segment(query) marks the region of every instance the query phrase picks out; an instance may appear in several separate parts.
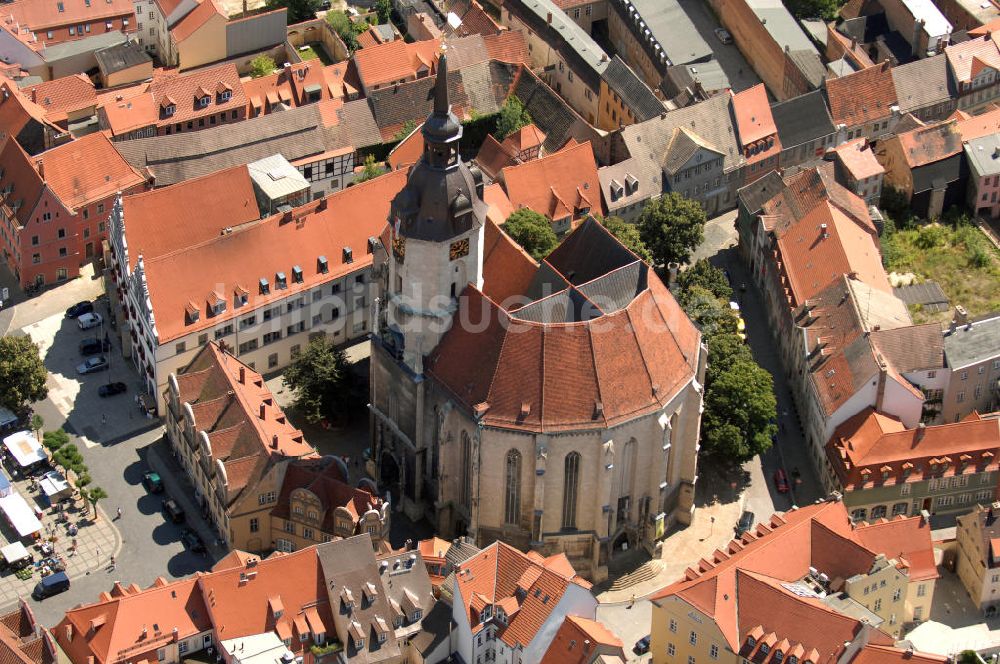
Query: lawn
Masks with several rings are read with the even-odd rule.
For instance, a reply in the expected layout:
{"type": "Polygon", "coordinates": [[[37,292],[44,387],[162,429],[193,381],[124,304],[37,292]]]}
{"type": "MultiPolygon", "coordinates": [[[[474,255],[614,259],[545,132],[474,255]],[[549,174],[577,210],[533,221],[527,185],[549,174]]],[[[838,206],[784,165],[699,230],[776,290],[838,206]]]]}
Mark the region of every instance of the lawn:
{"type": "Polygon", "coordinates": [[[322,44],[317,42],[305,44],[305,48],[300,47],[298,51],[299,56],[305,61],[319,58],[324,67],[333,63],[322,44]]]}
{"type": "Polygon", "coordinates": [[[971,225],[963,225],[956,228],[948,225],[931,224],[915,228],[895,231],[882,239],[882,251],[889,271],[900,273],[912,272],[917,278],[917,283],[927,280],[936,280],[950,300],[951,308],[948,312],[930,314],[922,311],[918,305],[911,307],[911,313],[916,324],[934,321],[948,322],[956,304],[962,304],[973,317],[1000,310],[1000,253],[979,229],[971,225]]]}

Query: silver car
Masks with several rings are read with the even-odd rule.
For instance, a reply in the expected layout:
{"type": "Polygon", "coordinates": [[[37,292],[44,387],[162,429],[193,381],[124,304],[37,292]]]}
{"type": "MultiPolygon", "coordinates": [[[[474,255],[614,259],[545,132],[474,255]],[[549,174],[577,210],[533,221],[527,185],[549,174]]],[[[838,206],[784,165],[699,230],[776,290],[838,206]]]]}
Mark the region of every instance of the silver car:
{"type": "Polygon", "coordinates": [[[89,357],[85,362],[78,365],[77,370],[79,374],[88,374],[105,370],[109,368],[109,361],[103,356],[89,357]]]}
{"type": "Polygon", "coordinates": [[[102,325],[102,319],[101,314],[94,312],[81,315],[78,319],[78,325],[81,330],[87,330],[102,325]]]}

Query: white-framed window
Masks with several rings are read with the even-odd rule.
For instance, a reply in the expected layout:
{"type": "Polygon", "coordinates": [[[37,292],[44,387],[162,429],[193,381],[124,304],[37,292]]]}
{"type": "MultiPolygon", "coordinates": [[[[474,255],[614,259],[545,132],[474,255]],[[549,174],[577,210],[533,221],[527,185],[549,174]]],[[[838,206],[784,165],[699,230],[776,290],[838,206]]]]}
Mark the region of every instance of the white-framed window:
{"type": "Polygon", "coordinates": [[[911,485],[905,482],[900,485],[900,495],[903,496],[910,495],[911,491],[911,485]]]}
{"type": "Polygon", "coordinates": [[[676,633],[677,632],[678,624],[676,620],[672,618],[671,618],[669,622],[669,630],[674,633],[676,633]]]}
{"type": "Polygon", "coordinates": [[[714,659],[718,659],[719,649],[717,644],[711,644],[709,654],[710,654],[710,658],[714,659]]]}
{"type": "Polygon", "coordinates": [[[918,597],[922,597],[926,596],[926,584],[922,583],[918,585],[917,590],[916,596],[918,597]]]}
{"type": "Polygon", "coordinates": [[[674,644],[672,643],[668,643],[667,646],[667,654],[672,657],[675,656],[676,652],[676,648],[674,644]]]}
{"type": "Polygon", "coordinates": [[[689,637],[689,641],[690,645],[696,645],[698,636],[696,632],[692,630],[690,633],[689,637]]]}

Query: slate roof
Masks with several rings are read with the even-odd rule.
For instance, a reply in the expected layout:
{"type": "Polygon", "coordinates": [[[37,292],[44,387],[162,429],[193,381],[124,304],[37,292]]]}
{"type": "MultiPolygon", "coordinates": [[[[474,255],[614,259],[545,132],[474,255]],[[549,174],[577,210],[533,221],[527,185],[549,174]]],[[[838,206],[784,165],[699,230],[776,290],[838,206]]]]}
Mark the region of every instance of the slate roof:
{"type": "Polygon", "coordinates": [[[558,95],[526,67],[521,67],[514,83],[513,93],[522,103],[528,111],[535,125],[546,134],[544,148],[546,152],[554,152],[563,146],[569,138],[574,138],[579,142],[598,138],[597,132],[558,95]]]}
{"type": "Polygon", "coordinates": [[[139,65],[152,62],[151,58],[137,42],[127,41],[95,52],[95,57],[102,74],[106,76],[139,65]]]}
{"type": "Polygon", "coordinates": [[[961,179],[962,169],[964,163],[962,157],[963,153],[960,149],[955,155],[922,166],[912,171],[913,193],[916,194],[931,190],[943,184],[955,183],[961,179]]]}
{"type": "Polygon", "coordinates": [[[947,58],[945,54],[939,54],[928,58],[922,58],[909,63],[892,68],[891,72],[901,113],[911,112],[941,103],[947,103],[958,94],[953,90],[954,86],[949,75],[947,58]]]}
{"type": "Polygon", "coordinates": [[[633,33],[635,41],[643,47],[655,64],[659,59],[655,46],[658,45],[671,65],[686,64],[710,59],[713,54],[712,47],[702,36],[678,0],[633,0],[630,4],[644,23],[649,32],[648,37],[634,26],[634,18],[629,17],[626,4],[614,2],[609,3],[611,9],[618,12],[625,24],[633,33]]]}
{"type": "Polygon", "coordinates": [[[820,90],[814,90],[771,106],[771,114],[778,129],[778,136],[784,149],[788,150],[804,143],[828,136],[836,131],[830,113],[826,106],[826,100],[820,90]]]}
{"type": "Polygon", "coordinates": [[[765,203],[773,198],[784,186],[784,182],[777,171],[771,170],[765,175],[739,190],[736,194],[746,210],[751,214],[758,214],[765,203]]]}
{"type": "Polygon", "coordinates": [[[666,110],[663,104],[650,89],[620,57],[615,55],[611,60],[601,76],[612,91],[618,94],[637,122],[645,121],[658,115],[666,110]]]}
{"type": "Polygon", "coordinates": [[[873,344],[887,361],[897,370],[904,373],[920,370],[944,368],[944,342],[939,323],[928,323],[923,325],[916,325],[884,330],[872,330],[870,336],[873,344]]]}
{"type": "Polygon", "coordinates": [[[957,326],[955,330],[947,333],[944,338],[945,355],[949,366],[954,370],[962,368],[991,358],[1000,357],[1000,315],[996,314],[991,315],[966,325],[957,326]]]}
{"type": "Polygon", "coordinates": [[[979,177],[1000,174],[1000,135],[992,134],[987,136],[980,137],[967,142],[964,147],[965,153],[971,169],[979,177]]]}

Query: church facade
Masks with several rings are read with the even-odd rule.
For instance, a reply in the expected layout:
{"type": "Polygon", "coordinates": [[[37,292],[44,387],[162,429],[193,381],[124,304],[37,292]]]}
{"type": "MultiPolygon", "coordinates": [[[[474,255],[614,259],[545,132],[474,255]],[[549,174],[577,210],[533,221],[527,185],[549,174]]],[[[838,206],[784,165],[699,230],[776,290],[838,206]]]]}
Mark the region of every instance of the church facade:
{"type": "Polygon", "coordinates": [[[593,219],[584,222],[538,264],[486,217],[482,174],[458,156],[462,129],[448,105],[447,56],[441,56],[433,110],[423,128],[425,151],[391,206],[390,222],[375,253],[378,289],[372,345],[370,390],[372,446],[380,486],[412,517],[427,516],[443,538],[469,534],[481,547],[498,540],[546,555],[564,552],[579,572],[597,582],[606,577],[608,560],[618,552],[639,545],[651,550],[672,524],[691,522],[706,353],[698,331],[654,272],[593,219]]]}

